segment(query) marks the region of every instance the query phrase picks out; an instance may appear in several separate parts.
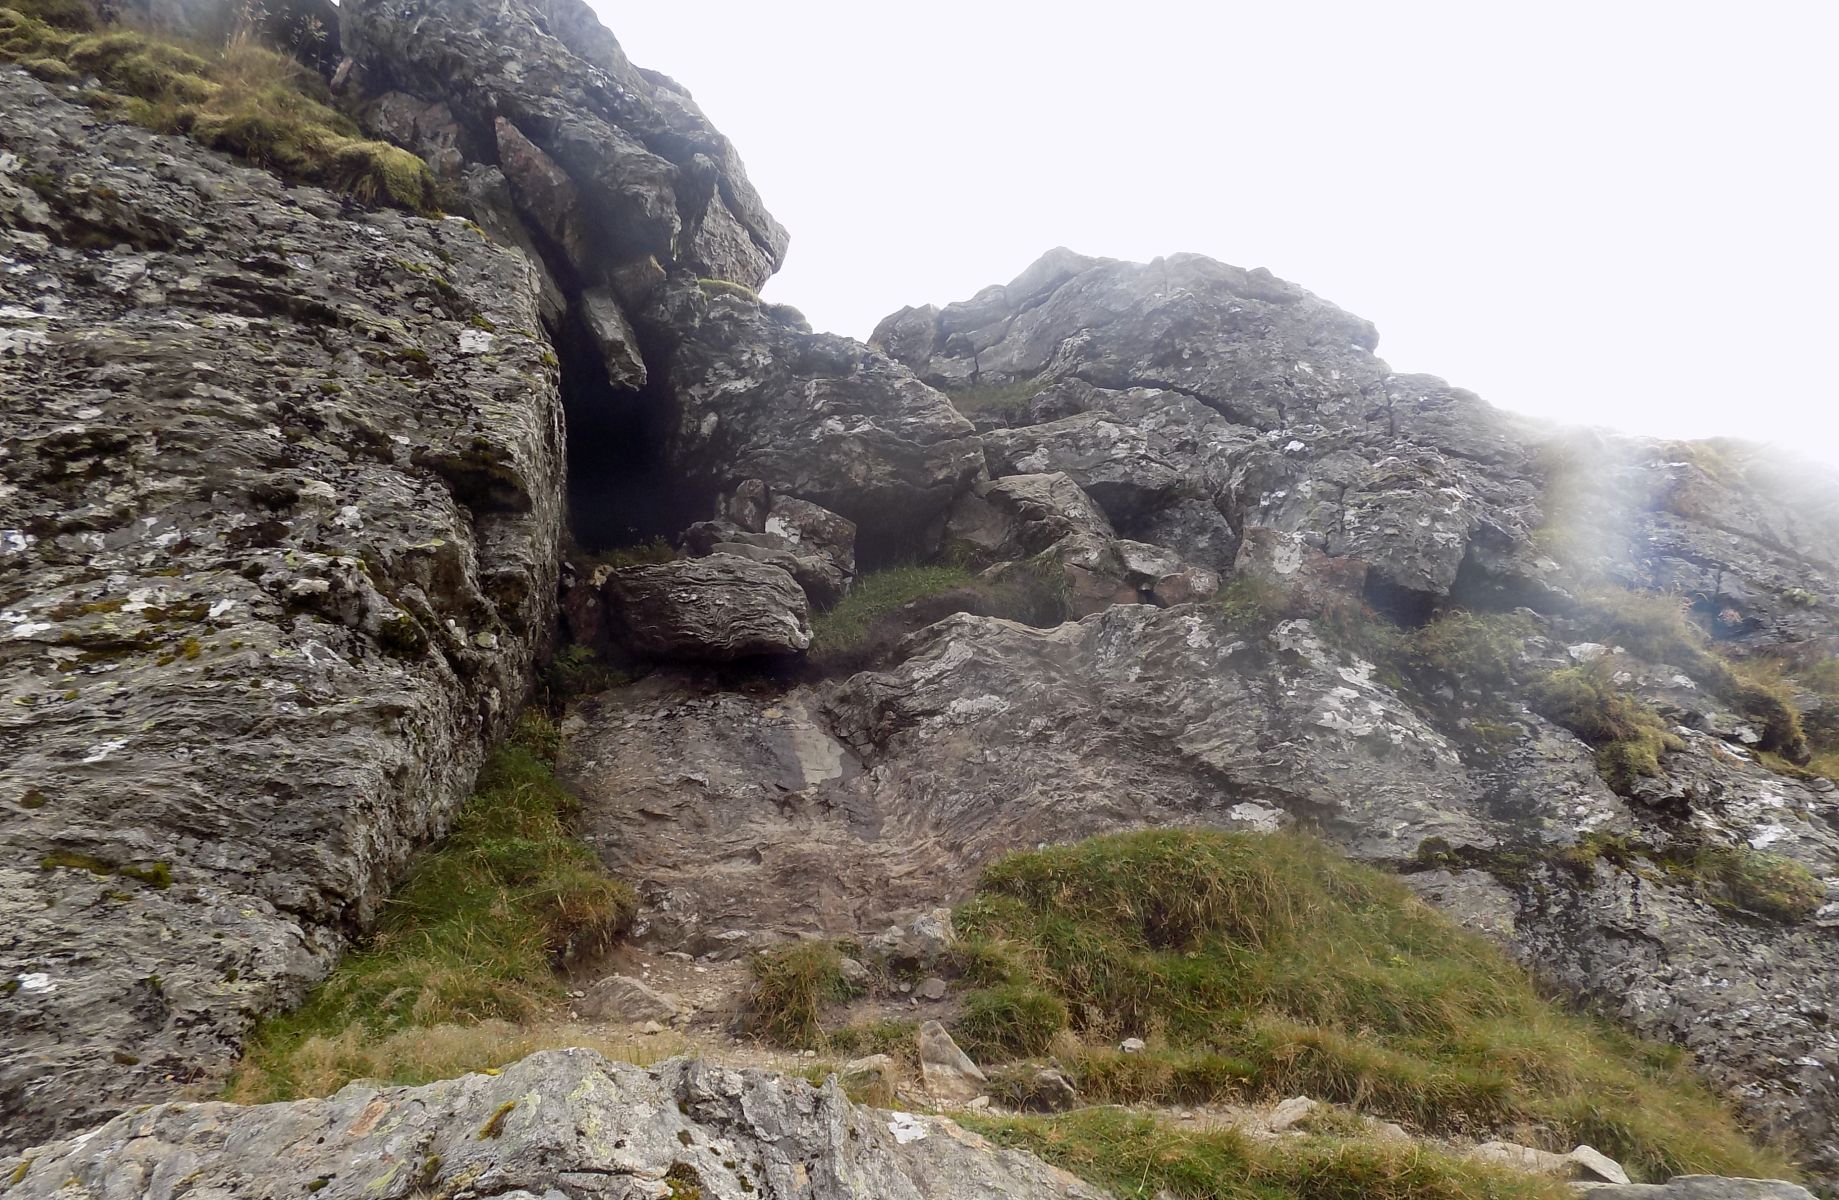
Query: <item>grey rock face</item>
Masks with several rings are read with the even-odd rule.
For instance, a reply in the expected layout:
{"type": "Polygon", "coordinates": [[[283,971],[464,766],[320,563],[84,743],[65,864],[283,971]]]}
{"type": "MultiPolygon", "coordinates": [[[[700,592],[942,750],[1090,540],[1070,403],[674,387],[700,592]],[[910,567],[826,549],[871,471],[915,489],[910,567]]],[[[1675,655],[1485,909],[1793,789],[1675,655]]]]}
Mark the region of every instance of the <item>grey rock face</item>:
{"type": "Polygon", "coordinates": [[[1077,483],[1063,472],[1034,475],[1016,475],[980,483],[959,497],[948,515],[945,535],[948,543],[987,563],[1027,558],[1047,550],[1070,534],[1083,534],[1107,541],[1115,536],[1109,520],[1077,483]]]}
{"type": "Polygon", "coordinates": [[[167,1104],[118,1118],[85,1137],[38,1148],[26,1158],[0,1159],[0,1174],[24,1169],[8,1197],[158,1195],[185,1178],[192,1194],[275,1200],[313,1194],[326,1200],[401,1200],[431,1194],[652,1197],[695,1189],[711,1200],[793,1195],[825,1200],[870,1196],[899,1200],[971,1200],[998,1195],[1023,1200],[1100,1200],[1102,1193],[1022,1152],[999,1149],[941,1117],[875,1111],[849,1102],[834,1079],[819,1089],[799,1080],[675,1059],[648,1069],[612,1063],[587,1050],[539,1052],[491,1076],[474,1074],[417,1088],[348,1087],[330,1098],[252,1107],[217,1104],[167,1104]]]}
{"type": "Polygon", "coordinates": [[[0,695],[0,977],[11,982],[0,1013],[0,1139],[15,1147],[225,1071],[248,1024],[324,972],[350,929],[367,922],[413,848],[441,832],[493,736],[520,702],[553,609],[561,503],[561,406],[537,326],[538,280],[523,256],[497,248],[461,224],[356,210],[316,189],[292,188],[185,143],[105,122],[8,69],[0,78],[0,695]]]}
{"type": "Polygon", "coordinates": [[[1196,825],[1230,829],[1315,828],[1359,858],[1416,872],[1426,896],[1505,944],[1548,979],[1612,1011],[1642,1033],[1679,1043],[1767,1129],[1792,1130],[1802,1146],[1832,1145],[1835,985],[1832,912],[1788,924],[1736,919],[1664,875],[1597,862],[1581,880],[1575,869],[1536,865],[1587,834],[1620,835],[1663,850],[1677,840],[1767,846],[1826,878],[1839,877],[1839,843],[1830,794],[1724,755],[1708,736],[1686,730],[1696,807],[1688,825],[1608,791],[1583,743],[1520,707],[1510,710],[1512,737],[1489,749],[1427,696],[1332,644],[1309,621],[1284,622],[1267,638],[1238,634],[1210,608],[1124,605],[1049,631],[963,614],[910,637],[896,667],[768,699],[698,692],[662,682],[610,694],[566,733],[563,768],[587,798],[596,845],[646,896],[645,935],[666,946],[719,952],[721,931],[746,927],[782,935],[861,932],[966,892],[983,863],[1008,850],[1143,826],[1196,825]],[[1522,864],[1511,871],[1450,870],[1449,862],[1522,864]]]}
{"type": "Polygon", "coordinates": [[[889,319],[875,335],[927,381],[949,390],[1036,380],[1048,385],[1031,406],[1031,425],[986,433],[991,475],[1063,470],[1093,494],[1125,536],[1157,540],[1149,531],[1180,531],[1184,553],[1217,570],[1246,529],[1269,526],[1294,543],[1362,564],[1376,600],[1414,611],[1451,592],[1465,563],[1489,567],[1524,589],[1537,494],[1531,456],[1503,418],[1472,395],[1428,377],[1397,375],[1371,354],[1378,338],[1370,325],[1261,270],[1246,271],[1194,255],[1176,255],[1144,265],[1083,258],[1054,250],[1012,284],[930,314],[910,310],[889,319]],[[1208,508],[1220,514],[1230,533],[1203,517],[1208,508]],[[1484,557],[1471,548],[1489,539],[1498,544],[1484,557]],[[1160,515],[1180,504],[1185,516],[1160,515]]]}
{"type": "Polygon", "coordinates": [[[679,280],[672,283],[640,323],[672,343],[662,368],[677,410],[665,453],[684,487],[725,491],[748,479],[761,480],[772,493],[809,501],[854,522],[863,537],[882,541],[913,537],[939,516],[982,466],[983,454],[968,422],[940,395],[897,364],[849,339],[811,332],[802,319],[749,298],[679,280]]]}
{"type": "Polygon", "coordinates": [[[1552,473],[1544,506],[1550,511],[1550,550],[1575,576],[1601,575],[1631,587],[1675,593],[1690,600],[1699,619],[1718,636],[1737,645],[1764,648],[1824,642],[1830,647],[1839,636],[1839,484],[1827,473],[1785,459],[1781,453],[1732,442],[1682,443],[1571,432],[1552,436],[1542,450],[1552,473]]]}
{"type": "Polygon", "coordinates": [[[616,569],[608,573],[603,588],[609,613],[623,631],[625,648],[642,657],[722,661],[758,655],[793,654],[808,648],[811,638],[806,597],[791,575],[782,569],[733,554],[723,553],[700,558],[616,569]]]}
{"type": "Polygon", "coordinates": [[[472,161],[498,162],[528,216],[551,236],[589,286],[628,279],[622,268],[648,261],[758,288],[783,261],[787,234],[764,208],[731,144],[709,124],[687,92],[668,78],[633,67],[615,40],[582,0],[538,0],[497,5],[479,0],[354,0],[338,8],[344,50],[357,66],[348,88],[366,96],[393,91],[448,105],[460,127],[459,137],[472,161]]]}

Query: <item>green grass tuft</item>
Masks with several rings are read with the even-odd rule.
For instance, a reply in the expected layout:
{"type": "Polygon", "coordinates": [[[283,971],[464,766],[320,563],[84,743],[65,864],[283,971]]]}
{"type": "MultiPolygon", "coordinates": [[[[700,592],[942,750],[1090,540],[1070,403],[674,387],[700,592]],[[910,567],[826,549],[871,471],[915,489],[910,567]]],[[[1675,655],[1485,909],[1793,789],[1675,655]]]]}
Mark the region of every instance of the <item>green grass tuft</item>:
{"type": "Polygon", "coordinates": [[[572,956],[602,950],[625,932],[637,910],[632,889],[606,875],[591,850],[574,838],[567,824],[577,802],[554,778],[544,754],[549,739],[540,721],[525,720],[512,740],[491,755],[448,838],[416,862],[407,881],[393,894],[375,934],[345,958],[299,1009],[264,1021],[250,1041],[231,1090],[243,1102],[294,1098],[302,1094],[303,1046],[314,1038],[376,1040],[402,1030],[498,1019],[531,1020],[562,993],[554,967],[572,956]]]}
{"type": "Polygon", "coordinates": [[[877,619],[910,602],[956,589],[973,587],[978,582],[970,572],[960,567],[945,565],[901,565],[862,575],[855,580],[850,591],[837,605],[813,619],[814,648],[837,652],[847,652],[856,649],[871,637],[877,619]]]}
{"type": "Polygon", "coordinates": [[[1668,865],[1673,873],[1696,881],[1709,900],[1788,924],[1807,919],[1823,905],[1826,888],[1806,867],[1786,857],[1741,846],[1704,846],[1683,862],[1668,865]]]}
{"type": "Polygon", "coordinates": [[[958,1041],[974,1058],[1026,1057],[1044,1054],[1055,1037],[1070,1024],[1067,1006],[1059,997],[1029,984],[1007,984],[970,993],[956,1031],[958,1041]]]}
{"type": "Polygon", "coordinates": [[[1586,1140],[1648,1179],[1698,1171],[1746,1175],[1780,1174],[1787,1163],[1747,1141],[1724,1106],[1682,1068],[1677,1051],[1638,1043],[1603,1024],[1556,1009],[1496,948],[1437,915],[1391,876],[1346,861],[1306,838],[1153,830],[1005,857],[987,869],[977,894],[954,914],[961,933],[984,944],[983,957],[1027,976],[967,997],[967,1011],[1014,1009],[1020,983],[1062,1001],[1072,1033],[1055,1041],[1055,1055],[1084,1095],[1097,1101],[1195,1103],[1304,1094],[1370,1111],[1436,1133],[1477,1133],[1512,1126],[1560,1151],[1586,1140]],[[1109,1048],[1130,1035],[1148,1040],[1148,1050],[1129,1056],[1109,1048]]]}
{"type": "Polygon", "coordinates": [[[1535,686],[1532,706],[1543,715],[1572,731],[1596,748],[1598,771],[1615,791],[1626,795],[1640,778],[1661,775],[1661,755],[1684,747],[1651,707],[1616,683],[1614,661],[1607,655],[1582,665],[1553,672],[1535,686]]]}
{"type": "Polygon", "coordinates": [[[856,993],[843,975],[843,953],[833,942],[801,941],[770,949],[755,956],[751,963],[755,979],[751,1000],[753,1025],[778,1044],[796,1048],[809,1048],[827,1044],[821,1021],[824,1010],[856,993]]]}

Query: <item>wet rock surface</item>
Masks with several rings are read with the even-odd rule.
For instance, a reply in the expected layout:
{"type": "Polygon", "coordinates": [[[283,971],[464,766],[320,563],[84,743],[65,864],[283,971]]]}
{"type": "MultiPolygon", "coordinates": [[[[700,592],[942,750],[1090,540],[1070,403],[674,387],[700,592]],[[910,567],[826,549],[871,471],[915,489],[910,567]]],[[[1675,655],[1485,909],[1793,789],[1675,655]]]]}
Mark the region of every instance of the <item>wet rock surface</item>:
{"type": "Polygon", "coordinates": [[[168,138],[100,121],[21,73],[0,70],[0,561],[0,959],[0,1140],[13,1147],[223,1073],[255,1016],[297,996],[373,913],[412,850],[443,830],[492,736],[517,709],[553,609],[561,503],[561,407],[537,322],[538,282],[528,262],[456,222],[364,211],[168,138]]]}
{"type": "Polygon", "coordinates": [[[449,1194],[630,1197],[693,1194],[722,1200],[795,1195],[830,1200],[869,1195],[899,1200],[1004,1196],[1027,1200],[1099,1200],[1102,1193],[1022,1152],[999,1149],[941,1117],[875,1111],[850,1102],[834,1079],[820,1088],[786,1077],[674,1058],[649,1069],[613,1063],[588,1050],[537,1053],[495,1075],[474,1074],[419,1088],[348,1087],[331,1098],[257,1107],[171,1103],[119,1118],[87,1136],[0,1161],[13,1197],[153,1195],[184,1177],[195,1193],[264,1200],[313,1194],[331,1199],[449,1194]]]}

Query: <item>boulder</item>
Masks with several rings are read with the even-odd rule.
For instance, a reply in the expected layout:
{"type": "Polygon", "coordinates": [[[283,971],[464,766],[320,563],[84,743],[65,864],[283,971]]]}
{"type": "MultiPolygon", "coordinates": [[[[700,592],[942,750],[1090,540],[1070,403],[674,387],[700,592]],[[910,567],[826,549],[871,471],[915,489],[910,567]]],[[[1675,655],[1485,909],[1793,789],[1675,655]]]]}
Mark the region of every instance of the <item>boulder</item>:
{"type": "Polygon", "coordinates": [[[1468,1151],[1467,1157],[1479,1162],[1532,1174],[1568,1178],[1572,1176],[1572,1165],[1567,1156],[1506,1141],[1495,1140],[1479,1144],[1468,1151]]]}
{"type": "Polygon", "coordinates": [[[561,408],[531,263],[456,221],[369,210],[128,124],[113,124],[16,70],[0,71],[0,375],[0,574],[0,691],[7,747],[0,764],[0,979],[19,981],[0,1005],[0,1146],[18,1146],[224,1076],[256,1016],[297,998],[372,918],[418,846],[443,832],[487,750],[518,708],[554,611],[563,496],[561,408]]]}
{"type": "Polygon", "coordinates": [[[817,505],[787,495],[770,496],[763,481],[747,480],[718,502],[716,518],[691,525],[683,534],[684,544],[695,554],[731,553],[775,566],[793,575],[815,607],[831,607],[846,594],[855,574],[856,524],[817,505]]]}
{"type": "Polygon", "coordinates": [[[1490,1141],[1474,1147],[1467,1154],[1473,1159],[1530,1173],[1550,1176],[1592,1184],[1629,1184],[1629,1179],[1621,1165],[1587,1145],[1580,1145],[1568,1154],[1559,1154],[1504,1141],[1490,1141]]]}
{"type": "Polygon", "coordinates": [[[648,1022],[670,1023],[683,1015],[682,1002],[677,996],[654,988],[641,980],[627,976],[615,975],[604,978],[589,986],[573,1006],[583,1017],[616,1024],[642,1025],[648,1022]]]}
{"type": "Polygon", "coordinates": [[[542,1051],[490,1075],[472,1074],[416,1088],[352,1084],[329,1098],[247,1107],[216,1103],[167,1103],[121,1117],[77,1139],[38,1147],[29,1157],[0,1158],[0,1176],[9,1180],[8,1200],[37,1200],[54,1196],[163,1194],[178,1163],[194,1194],[275,1200],[323,1192],[326,1196],[467,1194],[489,1179],[491,1194],[505,1196],[620,1195],[795,1196],[834,1200],[870,1195],[895,1200],[964,1200],[997,1195],[1023,1200],[1101,1200],[1103,1193],[1019,1150],[1001,1150],[938,1116],[880,1112],[851,1102],[835,1080],[818,1089],[801,1080],[676,1058],[648,1068],[612,1063],[590,1050],[542,1051]]]}
{"type": "Polygon", "coordinates": [[[648,377],[636,332],[611,292],[605,289],[591,289],[580,294],[579,303],[582,322],[592,342],[599,351],[610,384],[616,388],[636,391],[644,386],[648,377]]]}
{"type": "Polygon", "coordinates": [[[1051,1067],[1023,1064],[997,1071],[992,1080],[992,1090],[998,1102],[1008,1108],[1024,1112],[1047,1113],[1068,1111],[1078,1106],[1080,1099],[1078,1091],[1063,1073],[1051,1067]]]}
{"type": "Polygon", "coordinates": [[[848,1061],[837,1075],[847,1093],[861,1102],[887,1108],[893,1104],[899,1076],[896,1061],[887,1054],[876,1054],[848,1061]]]}
{"type": "Polygon", "coordinates": [[[610,616],[623,632],[622,648],[639,657],[723,661],[763,655],[785,655],[803,652],[811,643],[807,598],[791,575],[780,568],[723,552],[699,558],[609,570],[602,588],[610,616]]]}
{"type": "Polygon", "coordinates": [[[952,1102],[965,1102],[980,1096],[988,1081],[981,1069],[961,1050],[941,1023],[928,1020],[917,1033],[918,1057],[925,1090],[936,1099],[952,1102]]]}
{"type": "Polygon", "coordinates": [[[935,907],[919,914],[905,924],[892,925],[869,942],[868,951],[895,973],[908,974],[940,968],[956,942],[951,910],[944,907],[935,907]]]}
{"type": "Polygon", "coordinates": [[[1271,1132],[1278,1133],[1286,1132],[1308,1124],[1324,1107],[1321,1103],[1304,1095],[1287,1099],[1274,1106],[1265,1118],[1265,1125],[1271,1132]]]}

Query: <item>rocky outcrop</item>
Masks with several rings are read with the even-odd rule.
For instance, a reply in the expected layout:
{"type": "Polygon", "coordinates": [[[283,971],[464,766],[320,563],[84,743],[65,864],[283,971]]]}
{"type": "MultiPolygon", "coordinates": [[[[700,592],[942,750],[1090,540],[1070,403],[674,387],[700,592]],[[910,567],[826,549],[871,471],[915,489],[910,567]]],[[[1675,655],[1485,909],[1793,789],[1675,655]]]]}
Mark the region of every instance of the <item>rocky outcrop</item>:
{"type": "Polygon", "coordinates": [[[983,451],[968,422],[939,394],[900,365],[848,338],[814,333],[795,311],[692,281],[676,281],[647,310],[639,324],[669,348],[659,361],[663,384],[674,398],[675,413],[664,451],[676,486],[721,493],[748,480],[760,480],[772,492],[808,501],[846,518],[881,549],[919,536],[983,466],[983,451]]]}
{"type": "Polygon", "coordinates": [[[497,248],[463,223],[360,210],[169,138],[105,123],[17,71],[0,77],[0,691],[0,1127],[13,1147],[223,1073],[253,1017],[299,994],[375,910],[412,849],[442,831],[489,741],[519,704],[553,610],[561,505],[562,435],[556,379],[537,329],[537,278],[523,256],[497,248]]]}
{"type": "MultiPolygon", "coordinates": [[[[645,895],[640,934],[659,945],[724,956],[779,935],[877,930],[892,918],[965,893],[983,862],[1007,850],[1149,825],[1316,829],[1358,857],[1408,871],[1426,896],[1505,942],[1545,977],[1597,1002],[1645,1034],[1683,1044],[1768,1127],[1793,1133],[1803,1146],[1830,1145],[1836,1097],[1834,902],[1792,921],[1733,918],[1674,873],[1590,850],[1605,840],[1649,848],[1659,862],[1704,840],[1791,856],[1820,878],[1839,879],[1839,809],[1831,792],[1771,772],[1697,733],[1680,753],[1702,777],[1688,822],[1616,795],[1600,780],[1588,747],[1517,703],[1495,717],[1486,739],[1424,685],[1357,655],[1310,621],[1287,621],[1267,635],[1237,630],[1217,608],[1124,605],[1048,631],[970,615],[947,618],[909,639],[895,668],[770,698],[708,693],[664,679],[602,697],[566,730],[563,767],[586,796],[596,845],[645,895]]],[[[1564,662],[1563,645],[1534,637],[1526,652],[1564,662]]]]}
{"type": "Polygon", "coordinates": [[[676,1058],[648,1069],[612,1063],[587,1050],[539,1052],[493,1075],[474,1074],[418,1088],[349,1087],[327,1099],[254,1107],[213,1104],[167,1104],[118,1118],[93,1133],[0,1162],[11,1199],[161,1194],[182,1176],[193,1193],[273,1200],[310,1194],[330,1200],[464,1194],[515,1196],[698,1196],[722,1200],[794,1195],[819,1200],[872,1196],[898,1200],[961,1200],[1000,1195],[1021,1200],[1100,1200],[1102,1193],[1022,1152],[999,1149],[941,1117],[877,1111],[852,1104],[834,1079],[817,1088],[803,1081],[676,1058]]]}
{"type": "Polygon", "coordinates": [[[1183,254],[1141,265],[1085,257],[1055,249],[1012,282],[943,308],[904,309],[881,322],[870,342],[972,407],[986,394],[1029,396],[986,440],[992,476],[1064,470],[1099,501],[1124,536],[1169,546],[1199,565],[1290,576],[1310,558],[1338,562],[1337,579],[1381,607],[1415,620],[1443,600],[1563,611],[1571,587],[1604,574],[1627,585],[1688,595],[1721,636],[1757,646],[1795,645],[1838,635],[1834,546],[1839,544],[1839,487],[1823,474],[1734,443],[1677,443],[1536,429],[1431,376],[1395,374],[1377,356],[1373,326],[1276,277],[1183,254]]]}
{"type": "Polygon", "coordinates": [[[648,282],[678,268],[756,288],[781,264],[788,238],[755,193],[731,143],[710,125],[683,87],[662,75],[636,68],[583,0],[549,0],[500,4],[474,0],[351,0],[339,7],[343,48],[352,63],[339,82],[353,100],[376,102],[397,92],[443,106],[452,114],[451,140],[469,163],[495,168],[507,178],[520,214],[586,288],[611,285],[629,309],[642,299],[648,282]]]}
{"type": "Polygon", "coordinates": [[[782,568],[797,580],[814,606],[829,607],[845,596],[856,573],[856,524],[817,505],[789,496],[772,494],[762,480],[748,480],[719,502],[717,516],[686,528],[682,541],[698,556],[721,553],[737,555],[782,568]]]}
{"type": "Polygon", "coordinates": [[[1700,1175],[1676,1176],[1666,1184],[1633,1184],[1594,1186],[1587,1190],[1592,1200],[1812,1200],[1813,1193],[1789,1181],[1734,1178],[1700,1175]]]}
{"type": "Polygon", "coordinates": [[[887,319],[872,338],[937,386],[960,391],[1040,385],[1025,423],[989,436],[991,474],[1065,470],[1096,498],[1127,537],[1174,531],[1203,565],[1224,566],[1225,551],[1252,529],[1271,529],[1299,555],[1305,548],[1360,564],[1369,599],[1414,614],[1453,591],[1466,568],[1508,577],[1524,592],[1537,513],[1532,458],[1503,418],[1472,395],[1427,377],[1396,375],[1371,353],[1378,339],[1372,326],[1263,271],[1246,271],[1194,255],[1177,255],[1145,265],[1084,258],[1054,250],[1012,283],[939,311],[906,310],[887,319]]]}
{"type": "Polygon", "coordinates": [[[1688,599],[1699,619],[1723,641],[1747,648],[1801,648],[1839,644],[1839,484],[1828,474],[1752,445],[1728,441],[1688,443],[1564,430],[1545,442],[1541,455],[1549,473],[1541,544],[1573,579],[1609,579],[1628,587],[1679,595],[1688,599]]]}

